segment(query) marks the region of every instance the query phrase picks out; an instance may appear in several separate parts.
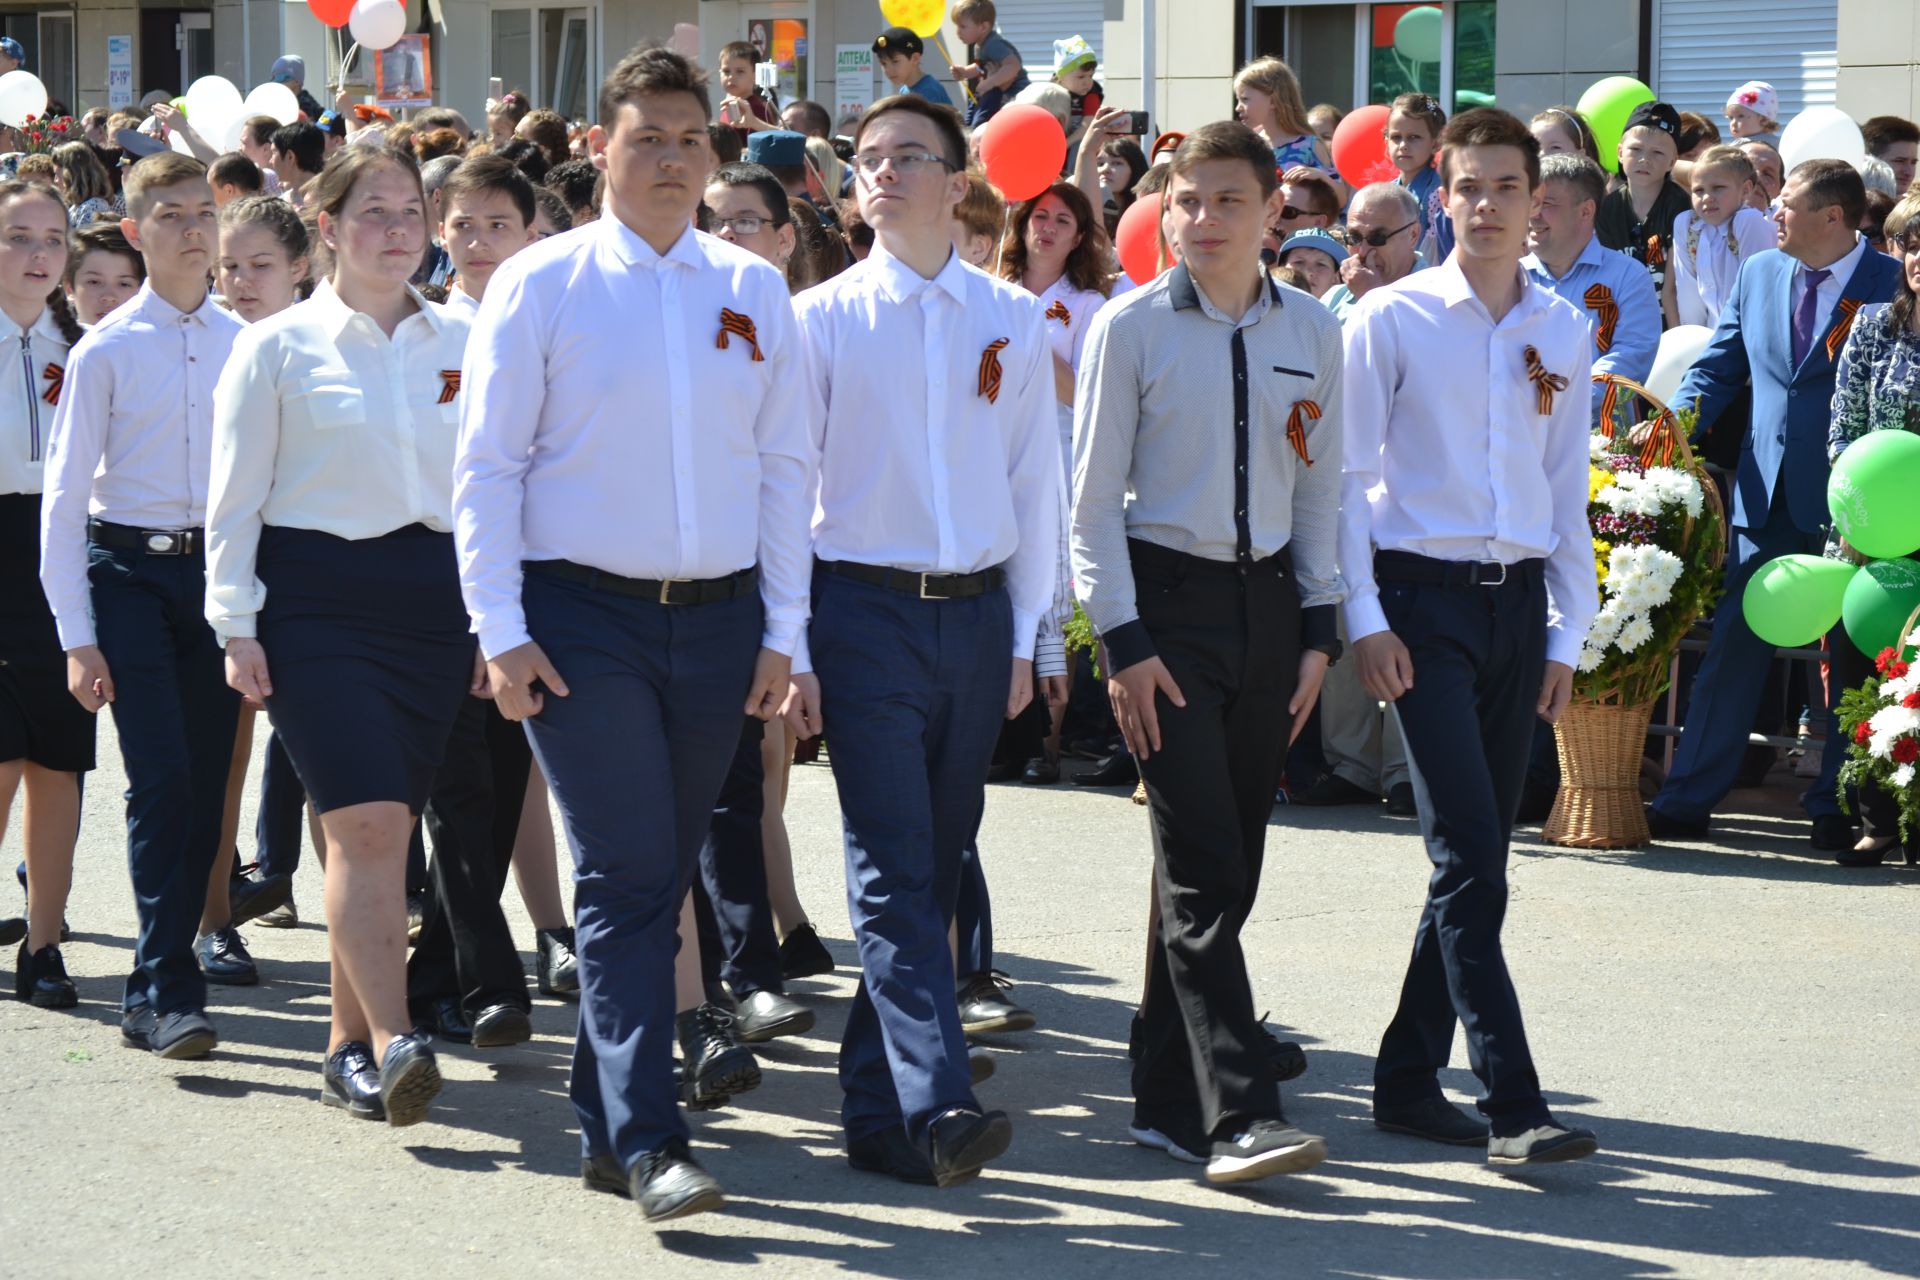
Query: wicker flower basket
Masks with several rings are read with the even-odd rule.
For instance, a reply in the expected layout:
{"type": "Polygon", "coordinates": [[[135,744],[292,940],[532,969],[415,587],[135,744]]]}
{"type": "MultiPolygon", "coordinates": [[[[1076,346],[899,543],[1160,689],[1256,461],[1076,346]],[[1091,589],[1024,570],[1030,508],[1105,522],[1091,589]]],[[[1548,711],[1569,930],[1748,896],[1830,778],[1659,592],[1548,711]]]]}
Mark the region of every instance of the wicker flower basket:
{"type": "Polygon", "coordinates": [[[1622,705],[1574,701],[1554,728],[1562,782],[1542,835],[1547,842],[1581,848],[1632,848],[1651,841],[1638,786],[1645,741],[1653,704],[1622,705]]]}

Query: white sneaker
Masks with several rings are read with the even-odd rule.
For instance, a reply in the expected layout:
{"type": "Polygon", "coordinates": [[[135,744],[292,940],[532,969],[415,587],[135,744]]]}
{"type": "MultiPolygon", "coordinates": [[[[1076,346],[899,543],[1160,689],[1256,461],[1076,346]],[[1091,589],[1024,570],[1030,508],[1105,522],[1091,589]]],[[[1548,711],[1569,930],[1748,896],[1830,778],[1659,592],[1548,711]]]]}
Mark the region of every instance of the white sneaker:
{"type": "Polygon", "coordinates": [[[1558,1162],[1580,1158],[1594,1154],[1598,1149],[1597,1139],[1591,1131],[1580,1129],[1566,1129],[1554,1123],[1537,1127],[1519,1135],[1507,1137],[1494,1136],[1489,1139],[1488,1164],[1498,1166],[1510,1166],[1558,1162]]]}

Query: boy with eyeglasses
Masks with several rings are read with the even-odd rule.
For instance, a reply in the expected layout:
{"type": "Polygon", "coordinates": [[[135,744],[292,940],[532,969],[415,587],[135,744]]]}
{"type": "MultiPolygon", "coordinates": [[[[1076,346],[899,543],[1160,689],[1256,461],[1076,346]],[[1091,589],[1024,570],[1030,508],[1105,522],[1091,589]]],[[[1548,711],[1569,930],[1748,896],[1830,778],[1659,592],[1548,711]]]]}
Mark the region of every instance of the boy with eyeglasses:
{"type": "Polygon", "coordinates": [[[1001,721],[1018,714],[1033,696],[1032,661],[1040,619],[1053,602],[1064,494],[1053,400],[1052,357],[1037,299],[964,263],[952,248],[952,211],[968,193],[965,136],[956,113],[913,95],[893,95],[870,107],[854,132],[857,204],[877,241],[866,259],[795,301],[812,353],[808,390],[820,471],[813,529],[814,619],[795,655],[789,722],[805,737],[828,729],[844,824],[849,906],[865,974],[844,1030],[840,1067],[848,1158],[854,1169],[942,1187],[971,1179],[1011,1143],[1011,1121],[975,1101],[947,938],[959,891],[963,851],[978,831],[987,770],[1001,721]]]}

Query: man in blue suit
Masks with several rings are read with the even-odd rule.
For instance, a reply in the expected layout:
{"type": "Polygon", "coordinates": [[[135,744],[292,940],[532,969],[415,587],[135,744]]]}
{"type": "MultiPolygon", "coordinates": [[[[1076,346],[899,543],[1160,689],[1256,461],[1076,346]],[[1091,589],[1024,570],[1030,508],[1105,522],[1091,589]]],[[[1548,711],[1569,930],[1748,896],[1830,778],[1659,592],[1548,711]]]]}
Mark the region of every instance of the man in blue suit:
{"type": "MultiPolygon", "coordinates": [[[[1794,167],[1778,201],[1779,248],[1746,261],[1712,339],[1673,397],[1673,406],[1699,405],[1695,444],[1750,379],[1753,407],[1736,474],[1725,595],[1715,614],[1711,642],[1697,677],[1672,773],[1647,814],[1655,836],[1705,834],[1711,812],[1732,786],[1774,650],[1746,625],[1740,604],[1746,585],[1761,564],[1785,554],[1821,552],[1828,518],[1826,447],[1836,360],[1857,307],[1891,298],[1899,268],[1895,261],[1874,251],[1857,233],[1866,200],[1858,172],[1841,160],[1813,160],[1794,167]]],[[[1852,844],[1851,824],[1837,806],[1836,775],[1843,755],[1835,721],[1829,719],[1821,776],[1802,798],[1816,848],[1835,852],[1852,844]]]]}

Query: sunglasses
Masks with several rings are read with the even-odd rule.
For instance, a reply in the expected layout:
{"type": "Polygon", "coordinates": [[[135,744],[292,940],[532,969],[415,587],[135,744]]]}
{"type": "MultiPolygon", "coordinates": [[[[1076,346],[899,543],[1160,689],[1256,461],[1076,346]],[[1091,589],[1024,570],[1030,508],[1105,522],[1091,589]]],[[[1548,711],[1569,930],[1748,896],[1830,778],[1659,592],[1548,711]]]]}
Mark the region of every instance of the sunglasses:
{"type": "Polygon", "coordinates": [[[1350,245],[1358,245],[1362,244],[1375,248],[1383,247],[1391,239],[1407,229],[1418,224],[1418,218],[1391,231],[1375,230],[1362,234],[1356,232],[1349,228],[1344,231],[1345,242],[1350,245]]]}
{"type": "Polygon", "coordinates": [[[1284,221],[1311,216],[1318,216],[1318,211],[1294,206],[1289,204],[1283,206],[1279,213],[1279,218],[1284,221]]]}

